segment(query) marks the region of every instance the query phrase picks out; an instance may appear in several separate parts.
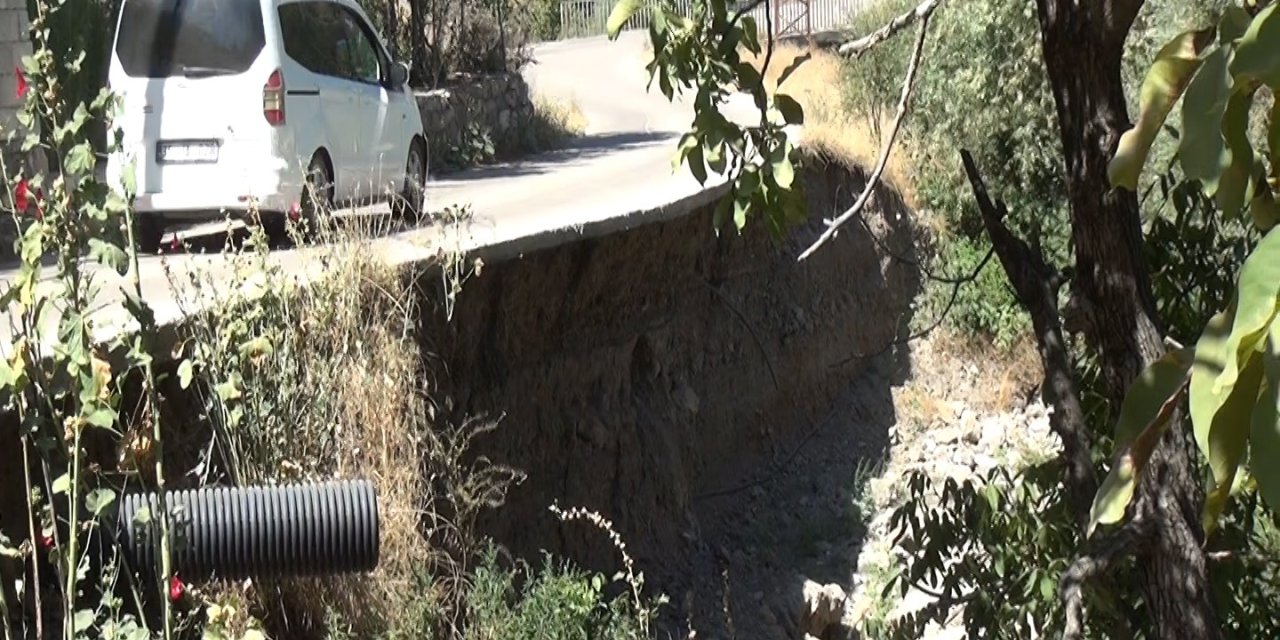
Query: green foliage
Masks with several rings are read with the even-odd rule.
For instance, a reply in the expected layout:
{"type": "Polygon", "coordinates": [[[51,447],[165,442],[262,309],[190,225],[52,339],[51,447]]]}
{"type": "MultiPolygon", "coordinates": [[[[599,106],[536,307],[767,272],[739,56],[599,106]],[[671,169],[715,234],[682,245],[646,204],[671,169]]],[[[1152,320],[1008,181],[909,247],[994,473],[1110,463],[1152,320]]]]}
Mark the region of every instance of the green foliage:
{"type": "MultiPolygon", "coordinates": [[[[43,36],[45,45],[59,62],[52,72],[57,81],[60,98],[70,105],[92,102],[106,83],[106,76],[109,64],[111,43],[121,0],[65,0],[57,5],[57,11],[46,11],[44,18],[40,19],[43,0],[26,0],[27,14],[48,30],[43,36]]],[[[109,146],[108,134],[109,124],[104,118],[95,118],[87,123],[83,132],[93,143],[94,151],[105,152],[109,146]]]]}
{"type": "MultiPolygon", "coordinates": [[[[1190,414],[1197,444],[1208,460],[1213,479],[1205,507],[1205,529],[1212,533],[1230,497],[1255,481],[1263,499],[1274,507],[1280,499],[1280,476],[1268,460],[1280,455],[1280,286],[1280,234],[1274,229],[1271,212],[1280,183],[1280,167],[1267,161],[1266,143],[1276,137],[1280,123],[1271,117],[1261,137],[1254,135],[1248,117],[1258,92],[1280,89],[1280,33],[1280,17],[1274,3],[1252,17],[1240,7],[1228,7],[1218,24],[1212,49],[1197,48],[1196,59],[1183,70],[1193,75],[1178,81],[1149,83],[1159,102],[1172,104],[1181,97],[1184,134],[1179,141],[1178,159],[1187,178],[1196,181],[1206,198],[1212,198],[1225,220],[1240,222],[1245,209],[1256,210],[1250,218],[1263,234],[1239,269],[1238,283],[1229,306],[1209,320],[1197,344],[1190,374],[1190,414]]],[[[1127,465],[1122,451],[1097,499],[1123,506],[1129,501],[1114,478],[1142,471],[1127,465]]],[[[1120,154],[1113,162],[1113,176],[1139,170],[1147,158],[1144,153],[1120,154]]],[[[1137,387],[1130,391],[1131,398],[1164,402],[1177,396],[1171,390],[1137,387]]],[[[1149,78],[1165,72],[1158,61],[1149,78]]]]}
{"type": "MultiPolygon", "coordinates": [[[[90,462],[90,440],[117,434],[122,427],[120,381],[131,375],[143,380],[144,402],[140,408],[151,416],[153,448],[162,452],[161,418],[156,412],[152,361],[153,313],[142,298],[133,240],[135,225],[131,204],[134,187],[128,180],[114,188],[96,179],[91,131],[95,126],[108,127],[118,105],[114,96],[83,81],[84,45],[65,33],[67,40],[51,41],[52,29],[76,19],[81,5],[36,3],[32,8],[33,54],[22,57],[17,130],[5,132],[8,142],[21,144],[21,152],[45,154],[60,171],[53,176],[1,166],[9,202],[21,230],[15,252],[22,258],[16,275],[4,284],[0,300],[12,313],[13,342],[0,365],[0,395],[5,411],[20,418],[19,442],[32,470],[22,490],[32,525],[19,557],[52,567],[54,581],[33,580],[33,591],[54,583],[52,606],[35,613],[35,626],[67,639],[89,637],[148,638],[147,621],[131,613],[140,609],[139,591],[153,596],[161,581],[136,585],[131,603],[115,595],[126,570],[116,549],[96,550],[93,542],[123,485],[90,462]],[[100,344],[93,332],[101,310],[98,274],[134,274],[122,306],[139,331],[122,333],[113,345],[100,344]],[[82,268],[84,259],[104,267],[96,273],[82,268]],[[55,258],[51,270],[43,264],[47,255],[55,258]],[[108,352],[112,346],[121,357],[114,362],[108,352]],[[42,619],[47,611],[56,611],[55,619],[42,619]],[[48,277],[54,286],[36,286],[48,277]]],[[[169,572],[168,512],[155,520],[162,576],[169,572]]],[[[162,599],[161,633],[171,637],[173,618],[167,599],[162,599]]],[[[152,473],[163,478],[163,466],[158,456],[152,473]]]]}
{"type": "Polygon", "coordinates": [[[446,146],[439,155],[444,169],[456,170],[491,163],[496,159],[496,146],[489,129],[480,123],[472,122],[459,133],[458,143],[446,146]]]}
{"type": "Polygon", "coordinates": [[[939,488],[924,471],[913,472],[908,478],[909,492],[905,502],[891,514],[895,543],[907,560],[883,588],[882,597],[902,596],[915,587],[940,596],[930,605],[891,624],[875,619],[864,631],[868,638],[919,638],[930,621],[945,622],[954,605],[964,604],[963,621],[968,637],[1052,637],[1061,626],[1063,615],[1058,596],[1058,583],[1075,550],[1078,537],[1061,487],[1059,462],[1054,461],[1016,473],[998,467],[984,477],[959,482],[949,478],[939,488]]]}
{"type": "Polygon", "coordinates": [[[479,640],[514,640],[550,638],[567,640],[582,639],[618,640],[645,638],[642,628],[624,597],[612,598],[606,596],[607,581],[603,575],[585,572],[545,555],[542,567],[536,571],[520,561],[511,568],[501,568],[496,553],[491,548],[483,557],[473,576],[473,584],[467,596],[470,615],[467,637],[479,640]]]}
{"type": "Polygon", "coordinates": [[[1257,491],[1244,491],[1239,499],[1228,507],[1222,518],[1222,528],[1215,547],[1225,551],[1211,551],[1215,558],[1211,573],[1217,607],[1225,636],[1231,640],[1280,637],[1280,612],[1274,604],[1280,600],[1280,532],[1274,512],[1259,502],[1257,491]]]}
{"type": "MultiPolygon", "coordinates": [[[[986,174],[987,182],[1010,207],[1010,226],[1025,237],[1038,237],[1052,265],[1069,261],[1069,229],[1055,109],[1042,59],[1034,4],[1012,0],[979,0],[965,3],[964,10],[945,5],[934,16],[906,132],[918,197],[923,207],[939,216],[947,229],[939,236],[932,271],[952,275],[964,273],[956,259],[983,255],[986,238],[956,151],[967,147],[986,174]]],[[[911,43],[900,37],[877,46],[846,68],[845,94],[849,108],[867,121],[874,132],[897,104],[911,43]]],[[[946,325],[966,333],[986,335],[1005,345],[1030,326],[996,263],[974,282],[964,286],[948,316],[946,325]]],[[[1138,78],[1155,53],[1182,25],[1196,24],[1223,0],[1184,2],[1153,0],[1147,2],[1127,42],[1125,76],[1138,78]]],[[[851,31],[866,34],[916,4],[910,0],[886,0],[853,17],[851,31]]],[[[951,297],[951,285],[931,283],[926,289],[924,307],[940,312],[951,297]]],[[[1166,163],[1174,150],[1169,136],[1161,135],[1152,142],[1155,161],[1166,163]]],[[[1167,198],[1148,202],[1148,218],[1170,217],[1167,198]]],[[[1195,279],[1176,283],[1196,297],[1195,279]]],[[[1187,296],[1161,296],[1160,300],[1183,304],[1187,296]]],[[[1161,258],[1152,264],[1165,263],[1164,245],[1154,245],[1161,258]]],[[[976,266],[976,260],[965,260],[964,265],[976,266]]],[[[1215,272],[1205,272],[1201,277],[1212,278],[1215,272]]],[[[1166,260],[1183,261],[1178,255],[1166,260]]]]}
{"type": "MultiPolygon", "coordinates": [[[[740,47],[757,56],[763,52],[754,18],[730,13],[726,0],[695,0],[688,15],[671,1],[649,7],[649,35],[655,56],[646,69],[668,99],[691,89],[696,112],[689,132],[680,139],[673,166],[686,165],[698,181],[705,185],[711,173],[726,176],[733,189],[717,206],[714,218],[717,231],[731,220],[740,232],[752,216],[763,216],[766,226],[779,237],[788,224],[805,220],[805,201],[798,184],[794,184],[796,153],[785,133],[785,126],[803,124],[803,110],[793,98],[781,93],[767,94],[761,73],[739,56],[740,47]],[[719,109],[734,86],[750,94],[760,114],[760,123],[746,127],[729,121],[719,109]]],[[[638,0],[618,0],[608,20],[610,38],[617,38],[619,28],[643,7],[638,0]]],[[[779,85],[805,59],[800,58],[780,74],[779,85]]]]}
{"type": "MultiPolygon", "coordinates": [[[[935,283],[925,290],[921,303],[921,312],[913,318],[913,323],[923,328],[945,313],[948,326],[969,337],[990,339],[1002,348],[1009,349],[1030,330],[1030,320],[1018,305],[1012,289],[999,262],[991,259],[977,274],[976,279],[959,287],[935,283]]],[[[958,236],[941,239],[934,262],[943,273],[954,275],[973,274],[987,253],[980,240],[958,236]]]]}
{"type": "MultiPolygon", "coordinates": [[[[951,275],[970,273],[985,253],[986,237],[959,159],[958,149],[969,149],[983,168],[989,184],[1010,207],[1009,225],[1021,234],[1039,236],[1052,264],[1066,260],[1067,216],[1060,147],[1051,94],[1041,60],[1040,45],[1033,4],[1014,0],[975,0],[960,7],[946,4],[934,14],[905,132],[917,195],[922,206],[940,218],[946,230],[939,236],[931,271],[951,275]]],[[[1030,326],[998,264],[993,261],[974,282],[963,286],[946,320],[947,325],[964,333],[988,336],[1008,346],[1030,326]]],[[[911,46],[908,38],[900,37],[873,48],[847,67],[845,86],[847,105],[879,134],[881,122],[896,108],[911,46]]],[[[850,30],[863,35],[917,4],[910,0],[888,0],[854,16],[850,30]]],[[[952,286],[933,282],[926,289],[923,307],[939,313],[949,304],[952,286]]]]}

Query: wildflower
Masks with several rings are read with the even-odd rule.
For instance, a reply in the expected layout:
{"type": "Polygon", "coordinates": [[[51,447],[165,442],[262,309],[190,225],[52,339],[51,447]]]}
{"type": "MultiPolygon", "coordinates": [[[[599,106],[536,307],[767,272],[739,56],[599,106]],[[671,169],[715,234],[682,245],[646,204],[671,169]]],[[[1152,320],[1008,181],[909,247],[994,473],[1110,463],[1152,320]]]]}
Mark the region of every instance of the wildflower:
{"type": "Polygon", "coordinates": [[[29,190],[27,180],[24,178],[19,180],[14,190],[14,206],[17,211],[24,212],[28,209],[29,203],[29,190]]]}
{"type": "Polygon", "coordinates": [[[171,602],[177,603],[184,597],[186,588],[184,584],[176,573],[170,578],[169,585],[169,598],[171,602]]]}
{"type": "Polygon", "coordinates": [[[39,541],[41,548],[48,550],[54,549],[55,544],[55,540],[51,532],[43,532],[39,541]]]}
{"type": "Polygon", "coordinates": [[[19,100],[23,99],[27,91],[27,82],[20,66],[15,68],[16,80],[17,84],[16,89],[16,95],[19,100]]]}

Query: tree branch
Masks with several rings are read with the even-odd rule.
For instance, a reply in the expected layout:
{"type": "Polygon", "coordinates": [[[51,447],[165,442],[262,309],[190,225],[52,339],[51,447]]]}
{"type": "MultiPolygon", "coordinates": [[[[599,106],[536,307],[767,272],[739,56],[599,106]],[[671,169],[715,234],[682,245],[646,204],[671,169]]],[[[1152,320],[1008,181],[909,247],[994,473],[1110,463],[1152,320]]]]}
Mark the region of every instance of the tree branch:
{"type": "Polygon", "coordinates": [[[1030,314],[1044,371],[1043,393],[1045,401],[1055,409],[1050,416],[1050,426],[1063,442],[1063,457],[1066,468],[1066,488],[1073,512],[1082,529],[1086,524],[1098,483],[1090,452],[1091,441],[1073,374],[1072,361],[1067,351],[1057,307],[1057,288],[1060,284],[1061,274],[1046,264],[1042,255],[1012,233],[1004,223],[1008,210],[1002,201],[992,199],[970,153],[961,149],[961,158],[988,235],[1022,307],[1030,314]]]}
{"type": "Polygon", "coordinates": [[[904,345],[929,335],[945,321],[958,298],[958,294],[962,286],[976,279],[989,262],[994,253],[994,247],[991,247],[973,271],[965,276],[957,278],[935,278],[938,282],[950,284],[952,289],[947,303],[937,317],[927,326],[914,333],[890,341],[875,352],[865,353],[855,353],[829,366],[833,368],[838,368],[857,360],[874,358],[887,352],[894,347],[904,345]]]}
{"type": "Polygon", "coordinates": [[[1066,640],[1082,640],[1084,630],[1084,584],[1106,572],[1116,560],[1122,557],[1134,546],[1135,542],[1149,535],[1147,519],[1136,516],[1119,529],[1103,538],[1097,538],[1087,551],[1078,556],[1063,575],[1060,587],[1060,595],[1064,605],[1066,618],[1062,638],[1066,640]]]}
{"type": "Polygon", "coordinates": [[[799,256],[798,261],[803,261],[834,236],[838,228],[854,216],[859,215],[877,186],[886,167],[888,159],[905,118],[920,62],[923,56],[924,43],[928,29],[929,15],[925,14],[920,20],[919,30],[904,82],[895,120],[888,136],[885,140],[876,166],[857,201],[846,211],[833,221],[828,224],[827,228],[812,245],[799,256]]]}
{"type": "Polygon", "coordinates": [[[909,11],[893,19],[884,26],[870,34],[849,42],[841,44],[838,48],[838,54],[856,59],[868,50],[898,34],[917,21],[927,20],[936,8],[942,4],[943,0],[924,0],[921,4],[909,11]]]}

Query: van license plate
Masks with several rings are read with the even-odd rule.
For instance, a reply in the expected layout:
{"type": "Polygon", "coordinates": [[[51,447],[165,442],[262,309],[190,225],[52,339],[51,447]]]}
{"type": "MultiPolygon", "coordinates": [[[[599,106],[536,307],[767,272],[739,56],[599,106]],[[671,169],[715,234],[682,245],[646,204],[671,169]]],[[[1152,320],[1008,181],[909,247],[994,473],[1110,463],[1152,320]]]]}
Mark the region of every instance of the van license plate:
{"type": "Polygon", "coordinates": [[[216,141],[176,141],[157,143],[157,163],[212,163],[218,160],[219,147],[216,141]]]}

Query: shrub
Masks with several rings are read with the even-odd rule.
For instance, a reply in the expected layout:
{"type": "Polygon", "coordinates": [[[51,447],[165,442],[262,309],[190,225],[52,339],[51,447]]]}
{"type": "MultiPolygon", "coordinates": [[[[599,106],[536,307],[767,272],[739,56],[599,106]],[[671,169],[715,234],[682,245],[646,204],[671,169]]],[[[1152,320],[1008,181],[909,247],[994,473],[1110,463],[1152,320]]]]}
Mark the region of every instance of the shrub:
{"type": "Polygon", "coordinates": [[[602,574],[584,572],[545,554],[539,571],[518,560],[511,569],[501,567],[496,553],[491,548],[484,555],[475,573],[467,599],[471,615],[466,637],[478,640],[532,640],[546,638],[561,640],[589,639],[610,640],[636,639],[645,637],[635,616],[630,612],[625,598],[610,598],[605,595],[606,579],[602,574]]]}
{"type": "MultiPolygon", "coordinates": [[[[953,262],[980,251],[987,243],[957,151],[969,148],[995,194],[1008,204],[1010,226],[1023,235],[1039,238],[1050,264],[1065,264],[1069,258],[1067,211],[1054,103],[1044,71],[1034,4],[1018,0],[977,0],[965,4],[963,11],[954,6],[943,7],[933,18],[912,108],[906,124],[907,148],[914,170],[915,191],[922,206],[940,217],[944,231],[938,239],[934,271],[951,276],[968,275],[953,262]]],[[[912,42],[901,36],[874,49],[848,67],[845,92],[849,107],[876,128],[896,106],[912,42]]],[[[1147,2],[1129,38],[1125,74],[1135,111],[1139,82],[1159,45],[1176,32],[1196,24],[1226,0],[1200,0],[1190,3],[1155,0],[1147,2]]],[[[977,291],[959,297],[948,325],[1007,342],[1009,328],[1030,326],[1003,277],[984,276],[969,286],[977,291]]],[[[865,34],[914,5],[913,0],[887,0],[856,16],[850,29],[865,34]]],[[[927,308],[944,308],[952,287],[934,282],[925,293],[927,308]]],[[[1172,140],[1165,134],[1152,155],[1152,162],[1166,163],[1173,152],[1172,140]]],[[[1149,199],[1143,202],[1147,218],[1171,215],[1164,202],[1149,199]]]]}

